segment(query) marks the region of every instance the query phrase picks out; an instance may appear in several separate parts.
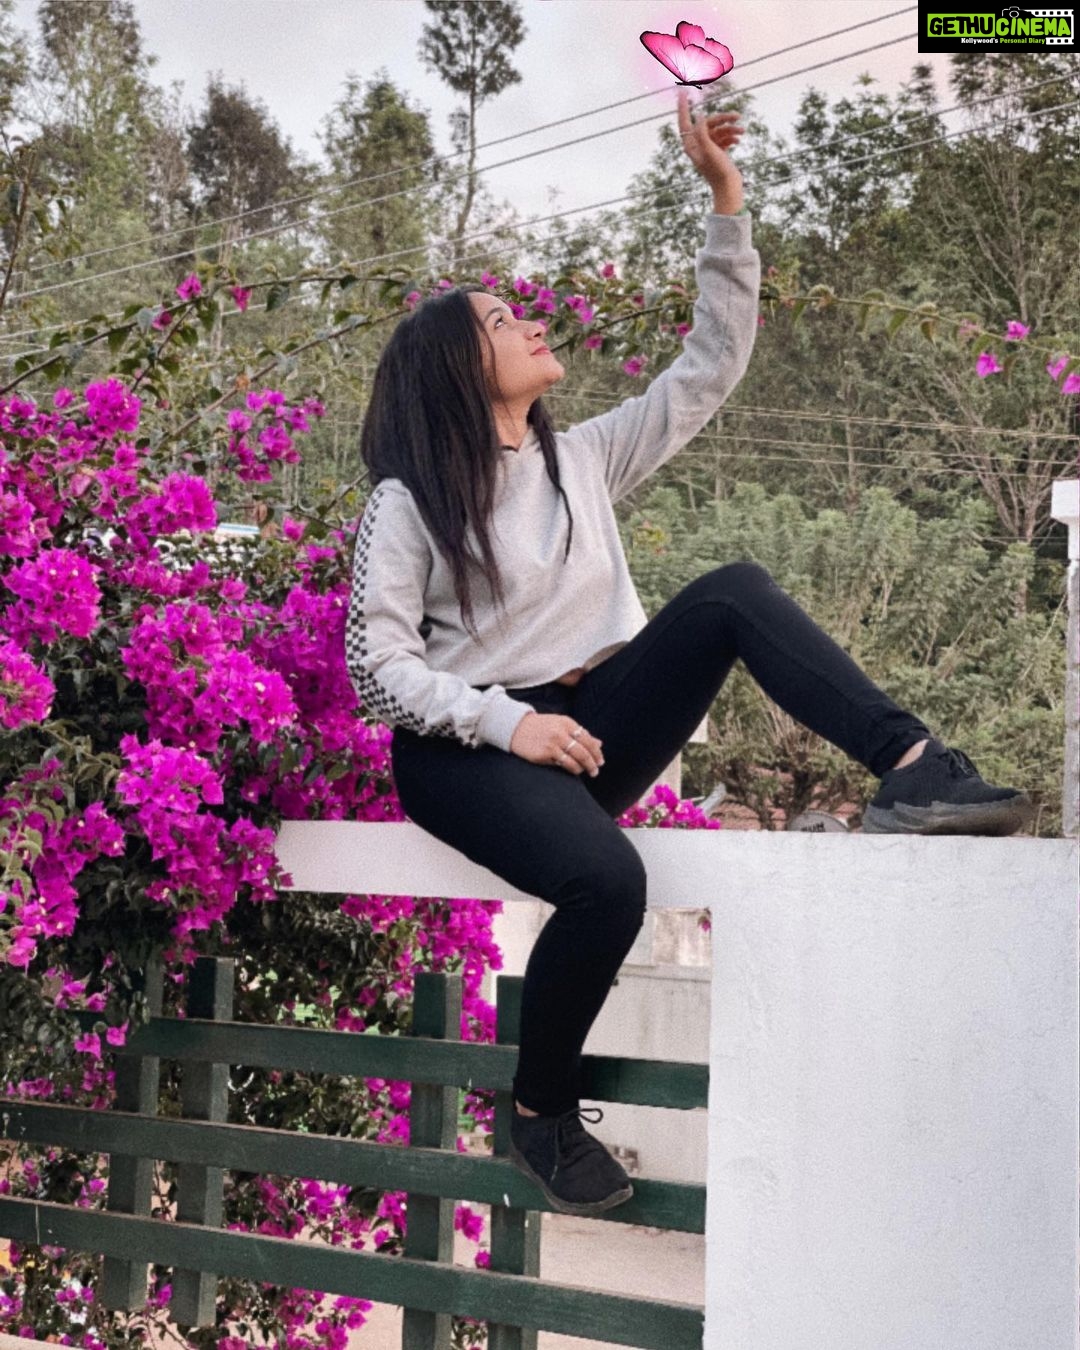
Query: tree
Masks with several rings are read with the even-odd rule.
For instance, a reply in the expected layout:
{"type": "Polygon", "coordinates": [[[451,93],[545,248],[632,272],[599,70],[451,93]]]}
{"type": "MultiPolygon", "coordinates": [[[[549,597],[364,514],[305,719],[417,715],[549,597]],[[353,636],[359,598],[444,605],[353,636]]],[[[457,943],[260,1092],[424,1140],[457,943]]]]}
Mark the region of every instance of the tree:
{"type": "Polygon", "coordinates": [[[459,153],[467,152],[464,195],[451,233],[456,252],[455,263],[464,251],[463,241],[476,193],[476,126],[478,106],[522,78],[507,59],[527,33],[517,4],[510,0],[492,0],[482,5],[463,0],[425,0],[426,8],[438,17],[439,23],[425,25],[419,47],[420,58],[454,90],[467,96],[467,108],[454,111],[451,118],[452,143],[459,153]]]}
{"type": "MultiPolygon", "coordinates": [[[[250,99],[243,87],[226,87],[217,73],[208,79],[205,105],[200,117],[188,130],[188,155],[197,192],[194,215],[196,223],[201,215],[220,220],[213,243],[203,240],[200,251],[208,250],[224,265],[230,261],[234,241],[242,235],[269,227],[274,221],[274,204],[297,188],[302,178],[289,144],[261,101],[250,99]]],[[[215,314],[211,348],[216,357],[222,348],[222,315],[215,314]]],[[[281,246],[278,238],[270,249],[281,246]]]]}
{"type": "Polygon", "coordinates": [[[41,53],[37,71],[42,91],[52,95],[52,107],[41,119],[53,171],[62,182],[94,180],[93,196],[102,196],[114,208],[138,208],[141,203],[142,184],[129,172],[131,147],[144,136],[147,126],[142,106],[149,87],[149,72],[158,58],[143,51],[141,35],[130,0],[97,0],[93,3],[73,5],[60,0],[44,0],[39,9],[41,53]]]}
{"type": "Polygon", "coordinates": [[[29,53],[25,35],[13,29],[12,20],[14,0],[0,0],[0,124],[6,124],[11,116],[18,96],[26,81],[29,70],[29,53]]]}
{"type": "MultiPolygon", "coordinates": [[[[339,190],[324,196],[327,217],[320,228],[334,258],[360,259],[425,244],[432,213],[429,190],[434,172],[429,162],[436,154],[427,113],[410,108],[408,99],[393,83],[384,67],[363,86],[355,73],[347,74],[344,91],[323,119],[321,140],[330,168],[330,184],[339,190]],[[355,202],[356,211],[339,209],[355,202]],[[411,188],[406,197],[392,195],[411,188]]],[[[413,266],[422,253],[388,261],[388,267],[413,266]]]]}
{"type": "Polygon", "coordinates": [[[233,241],[240,233],[263,228],[272,222],[274,202],[297,186],[298,180],[292,150],[263,103],[250,98],[243,87],[225,87],[219,72],[209,76],[204,109],[188,133],[188,153],[197,190],[195,214],[217,217],[246,212],[245,221],[225,221],[220,232],[220,258],[227,261],[233,241]]]}

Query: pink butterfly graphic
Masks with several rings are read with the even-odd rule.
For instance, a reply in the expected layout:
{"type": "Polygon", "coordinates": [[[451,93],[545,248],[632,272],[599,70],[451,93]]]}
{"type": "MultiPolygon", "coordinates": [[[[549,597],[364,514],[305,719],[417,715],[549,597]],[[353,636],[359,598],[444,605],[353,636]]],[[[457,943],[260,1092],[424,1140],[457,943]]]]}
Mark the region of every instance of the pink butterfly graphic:
{"type": "Polygon", "coordinates": [[[728,47],[723,44],[705,36],[703,29],[698,25],[683,21],[676,26],[675,35],[649,31],[640,34],[640,40],[649,52],[678,78],[677,83],[683,85],[693,84],[700,89],[702,84],[714,82],[730,71],[735,63],[728,47]]]}

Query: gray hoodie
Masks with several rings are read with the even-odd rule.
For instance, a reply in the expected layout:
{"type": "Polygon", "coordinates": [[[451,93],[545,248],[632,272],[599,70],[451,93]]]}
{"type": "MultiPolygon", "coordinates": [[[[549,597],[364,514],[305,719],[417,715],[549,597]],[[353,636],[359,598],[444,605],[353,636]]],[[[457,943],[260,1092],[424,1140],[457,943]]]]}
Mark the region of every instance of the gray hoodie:
{"type": "MultiPolygon", "coordinates": [[[[560,478],[574,517],[573,539],[564,565],[568,520],[563,500],[547,475],[538,436],[531,427],[518,450],[502,449],[490,538],[506,593],[506,611],[497,609],[479,569],[469,567],[478,643],[464,627],[450,569],[436,547],[409,490],[399,478],[385,478],[371,492],[358,529],[345,637],[346,665],[364,709],[389,725],[454,738],[473,749],[486,742],[508,752],[516,726],[533,707],[505,692],[547,682],[578,666],[590,670],[627,643],[648,622],[629,573],[613,507],[701,431],[746,371],[756,337],[761,259],[751,244],[751,217],[707,214],[704,246],[696,253],[697,300],[680,355],[639,394],[555,435],[560,478]]],[[[471,526],[465,540],[478,556],[479,547],[471,526]]]]}

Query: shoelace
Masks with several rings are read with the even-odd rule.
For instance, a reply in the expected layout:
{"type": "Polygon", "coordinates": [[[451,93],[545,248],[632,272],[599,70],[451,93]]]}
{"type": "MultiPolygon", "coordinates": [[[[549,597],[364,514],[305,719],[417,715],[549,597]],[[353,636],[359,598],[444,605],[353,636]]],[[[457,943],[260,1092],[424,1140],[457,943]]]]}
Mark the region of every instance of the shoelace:
{"type": "Polygon", "coordinates": [[[593,1108],[580,1108],[560,1114],[558,1121],[556,1141],[557,1145],[557,1165],[572,1164],[587,1152],[595,1147],[595,1141],[584,1129],[582,1122],[591,1110],[597,1113],[595,1119],[589,1119],[589,1123],[599,1123],[603,1118],[603,1110],[597,1106],[593,1108]]]}
{"type": "Polygon", "coordinates": [[[963,751],[948,747],[937,753],[936,757],[941,758],[945,761],[950,776],[957,777],[963,777],[978,776],[978,771],[968,756],[963,751]]]}

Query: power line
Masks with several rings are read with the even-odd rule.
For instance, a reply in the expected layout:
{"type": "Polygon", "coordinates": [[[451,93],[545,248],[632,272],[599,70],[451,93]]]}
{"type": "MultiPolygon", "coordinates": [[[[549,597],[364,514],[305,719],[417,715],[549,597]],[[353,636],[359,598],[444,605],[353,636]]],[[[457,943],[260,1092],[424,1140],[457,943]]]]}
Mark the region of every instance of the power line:
{"type": "MultiPolygon", "coordinates": [[[[955,131],[890,148],[886,150],[840,162],[832,166],[834,169],[900,153],[918,147],[977,133],[975,128],[962,128],[955,131]]],[[[634,199],[627,194],[621,197],[591,204],[578,208],[554,212],[546,216],[533,218],[513,227],[509,232],[514,235],[529,226],[544,223],[551,220],[615,205],[634,199]]],[[[32,292],[27,292],[17,298],[22,299],[48,291],[60,290],[96,279],[136,270],[151,263],[141,263],[107,272],[93,274],[87,277],[77,278],[32,292]]],[[[431,245],[424,244],[352,261],[351,265],[359,267],[372,263],[386,261],[415,253],[426,251],[431,245]]],[[[1023,115],[1028,123],[1061,110],[1080,106],[1080,100],[1075,100],[1023,115]]],[[[496,226],[464,236],[461,242],[476,240],[505,231],[506,227],[496,226]]],[[[647,206],[632,209],[628,214],[636,218],[648,215],[660,210],[667,210],[666,206],[647,206]]],[[[294,226],[294,222],[284,226],[276,226],[254,233],[234,242],[240,242],[269,233],[274,233],[294,226]]],[[[491,248],[485,248],[479,252],[458,259],[459,264],[487,255],[491,248]]],[[[555,239],[565,238],[570,230],[560,232],[550,232],[542,242],[548,243],[555,239]]],[[[338,214],[342,211],[354,210],[370,202],[355,203],[326,214],[338,214]]],[[[6,334],[7,338],[46,331],[50,329],[33,328],[14,334],[6,334]]],[[[27,352],[16,354],[8,359],[13,361],[44,348],[34,348],[27,352]]],[[[791,180],[778,181],[764,186],[787,186],[791,180]]],[[[797,174],[812,172],[812,166],[804,169],[796,169],[797,174]]],[[[248,306],[249,310],[266,308],[262,305],[248,306]]],[[[1017,119],[1006,114],[1004,121],[1017,119]]],[[[171,260],[166,258],[150,261],[161,262],[171,260]]],[[[53,329],[58,329],[67,325],[53,325],[53,329]]],[[[666,190],[659,189],[657,195],[666,190]]],[[[186,254],[172,255],[178,257],[186,254]]]]}
{"type": "MultiPolygon", "coordinates": [[[[1067,432],[1046,432],[987,427],[982,425],[923,422],[916,422],[849,414],[844,411],[827,413],[741,404],[725,403],[719,411],[725,413],[830,422],[849,422],[862,425],[954,432],[989,434],[1001,436],[1020,436],[1026,439],[1053,439],[1076,440],[1075,434],[1067,432]]],[[[556,390],[553,394],[545,395],[545,400],[553,397],[609,403],[603,394],[573,393],[556,390]]]]}
{"type": "MultiPolygon", "coordinates": [[[[27,270],[31,273],[77,261],[82,261],[165,239],[192,229],[204,229],[220,224],[230,223],[267,210],[292,205],[398,175],[405,169],[434,167],[441,162],[441,156],[435,155],[425,160],[409,161],[390,170],[364,176],[318,190],[206,221],[196,222],[161,233],[62,259],[50,260],[27,270]]],[[[516,133],[479,144],[475,149],[483,150],[653,97],[667,91],[665,86],[641,94],[590,109],[516,133]]],[[[740,71],[759,63],[826,40],[912,12],[918,6],[908,6],[902,9],[819,35],[740,63],[740,71]]],[[[446,163],[462,156],[467,152],[463,150],[446,156],[446,163]]],[[[734,94],[749,92],[735,89],[734,94]]]]}
{"type": "MultiPolygon", "coordinates": [[[[1073,433],[1027,432],[1022,430],[993,428],[974,424],[946,424],[911,422],[893,419],[847,417],[846,413],[826,413],[802,412],[789,409],[756,408],[746,405],[726,403],[717,413],[768,417],[772,419],[789,418],[830,423],[850,421],[861,425],[942,431],[995,435],[1017,435],[1034,438],[1077,440],[1073,433]]],[[[603,403],[605,410],[618,406],[618,397],[613,401],[602,396],[560,390],[544,395],[544,402],[570,401],[603,403]]],[[[319,419],[319,425],[355,425],[363,415],[360,411],[354,419],[324,417],[319,419]]],[[[877,448],[894,452],[906,447],[889,446],[877,448]]],[[[752,429],[745,435],[752,437],[758,434],[752,429]]]]}
{"type": "MultiPolygon", "coordinates": [[[[20,293],[16,298],[22,300],[77,285],[82,285],[96,279],[103,279],[196,255],[197,250],[190,249],[117,268],[91,274],[20,293]]],[[[618,125],[484,166],[476,172],[483,173],[603,137],[623,130],[670,117],[670,112],[665,112],[618,125]]],[[[911,35],[907,34],[901,37],[877,44],[770,79],[748,87],[743,93],[845,60],[909,40],[911,35]]],[[[375,204],[411,194],[419,190],[428,191],[428,183],[375,198],[367,198],[360,202],[318,213],[315,219],[324,220],[347,211],[362,207],[369,208],[375,204]]],[[[239,236],[233,243],[237,244],[300,227],[311,222],[293,220],[239,236]]],[[[397,256],[393,252],[374,259],[364,259],[361,263],[397,256]]],[[[616,202],[627,199],[623,197],[612,200],[616,202]]]]}
{"type": "MultiPolygon", "coordinates": [[[[861,445],[848,446],[834,443],[804,442],[760,435],[756,433],[744,436],[720,433],[699,433],[693,440],[711,445],[733,441],[745,443],[748,447],[745,452],[706,451],[698,446],[681,448],[673,458],[683,462],[710,463],[716,460],[738,460],[744,463],[768,462],[795,465],[811,464],[832,466],[845,469],[852,467],[880,472],[911,473],[912,467],[901,463],[854,461],[835,458],[817,458],[801,455],[760,455],[752,448],[757,445],[806,448],[816,450],[841,450],[856,453],[886,454],[886,448],[861,445]]],[[[917,470],[928,475],[951,474],[977,480],[975,470],[943,466],[917,470]]],[[[322,417],[318,420],[320,428],[342,426],[356,432],[358,421],[322,417]]],[[[1003,470],[994,472],[994,478],[1029,481],[1030,475],[1017,471],[1003,470]]]]}

